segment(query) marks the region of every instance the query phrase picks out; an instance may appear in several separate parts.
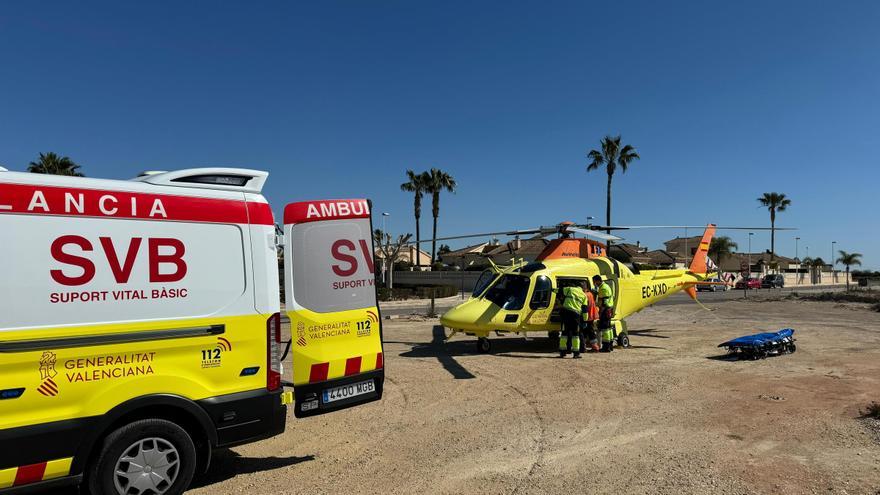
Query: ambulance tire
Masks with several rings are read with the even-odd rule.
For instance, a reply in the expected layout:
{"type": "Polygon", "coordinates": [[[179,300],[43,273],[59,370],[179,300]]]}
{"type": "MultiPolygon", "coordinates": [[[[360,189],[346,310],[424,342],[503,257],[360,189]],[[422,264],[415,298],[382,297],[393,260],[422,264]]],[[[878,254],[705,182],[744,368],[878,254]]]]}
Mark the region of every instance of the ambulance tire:
{"type": "Polygon", "coordinates": [[[479,337],[477,341],[477,349],[478,353],[483,354],[488,354],[491,350],[491,345],[489,339],[485,337],[479,337]]]}
{"type": "Polygon", "coordinates": [[[117,495],[119,492],[115,478],[116,469],[127,449],[132,449],[138,442],[146,440],[149,448],[150,439],[164,445],[167,458],[177,458],[179,468],[168,478],[173,478],[171,485],[163,491],[161,495],[178,495],[183,493],[189,486],[194,476],[197,464],[196,447],[190,435],[180,426],[170,421],[159,419],[144,419],[127,424],[109,434],[104,441],[97,459],[89,469],[87,480],[88,492],[92,495],[117,495]],[[169,445],[174,451],[168,450],[169,445]]]}

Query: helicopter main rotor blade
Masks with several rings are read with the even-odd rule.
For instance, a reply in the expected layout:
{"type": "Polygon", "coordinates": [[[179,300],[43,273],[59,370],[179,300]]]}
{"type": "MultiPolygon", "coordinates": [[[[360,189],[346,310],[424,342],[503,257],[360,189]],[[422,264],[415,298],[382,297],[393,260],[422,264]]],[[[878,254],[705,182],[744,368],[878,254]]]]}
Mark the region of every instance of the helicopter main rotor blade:
{"type": "MultiPolygon", "coordinates": [[[[623,226],[601,227],[593,227],[599,230],[610,230],[649,229],[669,229],[673,228],[692,229],[705,229],[707,225],[641,225],[637,226],[623,226]]],[[[751,227],[729,226],[716,226],[715,229],[730,230],[773,230],[769,227],[751,227]]],[[[799,230],[796,228],[792,228],[776,227],[775,230],[799,230]]]]}
{"type": "MultiPolygon", "coordinates": [[[[566,225],[544,226],[532,229],[499,231],[440,237],[436,238],[436,241],[443,241],[496,236],[510,236],[533,235],[539,234],[545,236],[565,231],[572,232],[577,232],[589,237],[606,242],[623,240],[623,238],[603,233],[599,231],[618,230],[655,229],[704,229],[706,225],[648,225],[626,226],[602,226],[586,224],[566,225]]],[[[768,227],[756,227],[716,226],[716,229],[729,230],[758,230],[763,231],[772,229],[768,227]]],[[[435,239],[425,239],[417,241],[419,244],[433,242],[435,239]]],[[[789,228],[779,227],[775,230],[798,230],[795,228],[789,228]]],[[[415,241],[409,241],[407,245],[418,244],[415,241]]]]}
{"type": "MultiPolygon", "coordinates": [[[[620,229],[632,230],[637,229],[705,229],[706,225],[627,225],[618,227],[616,228],[620,229]]],[[[716,225],[715,228],[719,230],[773,230],[769,227],[729,227],[721,225],[716,225]]],[[[797,228],[789,227],[776,227],[776,230],[797,230],[797,228]]]]}
{"type": "MultiPolygon", "coordinates": [[[[510,236],[537,234],[546,234],[546,229],[528,229],[530,230],[508,231],[490,232],[474,234],[440,237],[436,238],[436,241],[454,240],[471,238],[495,236],[499,235],[510,236]]],[[[419,243],[433,242],[433,239],[427,239],[425,240],[420,240],[419,243]]],[[[413,241],[407,244],[417,244],[413,241]]],[[[550,233],[556,233],[555,229],[550,233]]]]}
{"type": "Polygon", "coordinates": [[[615,241],[622,240],[623,238],[616,236],[599,232],[593,230],[576,227],[568,226],[565,230],[569,232],[575,232],[580,233],[587,237],[603,241],[615,241]]]}

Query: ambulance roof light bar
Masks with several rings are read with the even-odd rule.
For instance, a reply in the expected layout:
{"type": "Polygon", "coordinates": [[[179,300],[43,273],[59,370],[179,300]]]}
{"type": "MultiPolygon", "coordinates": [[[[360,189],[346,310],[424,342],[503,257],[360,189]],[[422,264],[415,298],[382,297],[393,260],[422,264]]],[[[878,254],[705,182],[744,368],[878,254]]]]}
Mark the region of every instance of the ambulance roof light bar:
{"type": "Polygon", "coordinates": [[[268,172],[248,169],[217,167],[208,167],[166,172],[162,171],[150,171],[144,172],[133,180],[144,182],[156,185],[242,191],[260,194],[268,176],[268,172]]]}

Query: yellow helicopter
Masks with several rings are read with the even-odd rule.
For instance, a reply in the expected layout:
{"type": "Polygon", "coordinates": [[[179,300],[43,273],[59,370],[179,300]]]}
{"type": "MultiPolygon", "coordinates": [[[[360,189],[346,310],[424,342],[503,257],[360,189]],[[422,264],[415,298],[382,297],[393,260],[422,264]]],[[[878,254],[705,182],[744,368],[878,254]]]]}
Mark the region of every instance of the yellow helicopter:
{"type": "MultiPolygon", "coordinates": [[[[696,301],[696,284],[718,284],[706,280],[714,275],[707,251],[717,227],[712,223],[706,227],[690,267],[686,269],[646,270],[633,269],[606,255],[607,242],[623,239],[597,230],[605,230],[655,227],[602,227],[565,222],[555,226],[521,231],[488,233],[483,235],[517,235],[538,234],[544,236],[557,233],[558,237],[550,242],[534,262],[521,262],[506,266],[493,265],[477,281],[471,298],[446,312],[440,319],[442,325],[452,331],[447,340],[458,332],[477,337],[477,350],[481,353],[491,352],[489,334],[547,332],[552,336],[558,336],[560,325],[555,289],[583,281],[592,289],[592,276],[599,275],[614,288],[614,314],[612,321],[616,342],[626,348],[629,344],[625,318],[679,291],[685,291],[696,301]],[[587,238],[574,238],[574,234],[582,234],[587,238]]],[[[457,239],[474,236],[469,235],[446,238],[457,239]]],[[[740,230],[745,227],[728,227],[740,230]]]]}

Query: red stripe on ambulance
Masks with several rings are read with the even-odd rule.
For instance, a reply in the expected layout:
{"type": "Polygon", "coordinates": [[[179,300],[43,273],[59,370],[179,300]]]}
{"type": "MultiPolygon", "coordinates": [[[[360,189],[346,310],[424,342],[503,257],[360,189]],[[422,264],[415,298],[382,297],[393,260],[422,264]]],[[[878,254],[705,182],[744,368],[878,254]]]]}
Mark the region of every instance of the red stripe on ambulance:
{"type": "Polygon", "coordinates": [[[312,364],[310,371],[309,383],[312,383],[326,381],[328,376],[329,370],[329,362],[322,363],[318,363],[312,364]]]}
{"type": "Polygon", "coordinates": [[[41,481],[44,475],[47,464],[46,462],[18,467],[13,486],[18,486],[33,483],[39,481],[41,481]]]}
{"type": "Polygon", "coordinates": [[[318,221],[359,218],[367,218],[371,215],[369,205],[366,199],[342,199],[338,200],[328,200],[300,202],[287,204],[284,211],[284,224],[302,223],[318,221]]]}
{"type": "Polygon", "coordinates": [[[245,203],[244,201],[184,196],[50,186],[0,183],[0,213],[94,217],[222,223],[274,225],[268,203],[245,203]]]}
{"type": "Polygon", "coordinates": [[[248,202],[246,204],[249,223],[257,225],[274,225],[274,216],[268,203],[248,202]]]}
{"type": "Polygon", "coordinates": [[[356,357],[348,358],[346,362],[345,376],[355,375],[360,373],[362,359],[361,355],[356,357]]]}

